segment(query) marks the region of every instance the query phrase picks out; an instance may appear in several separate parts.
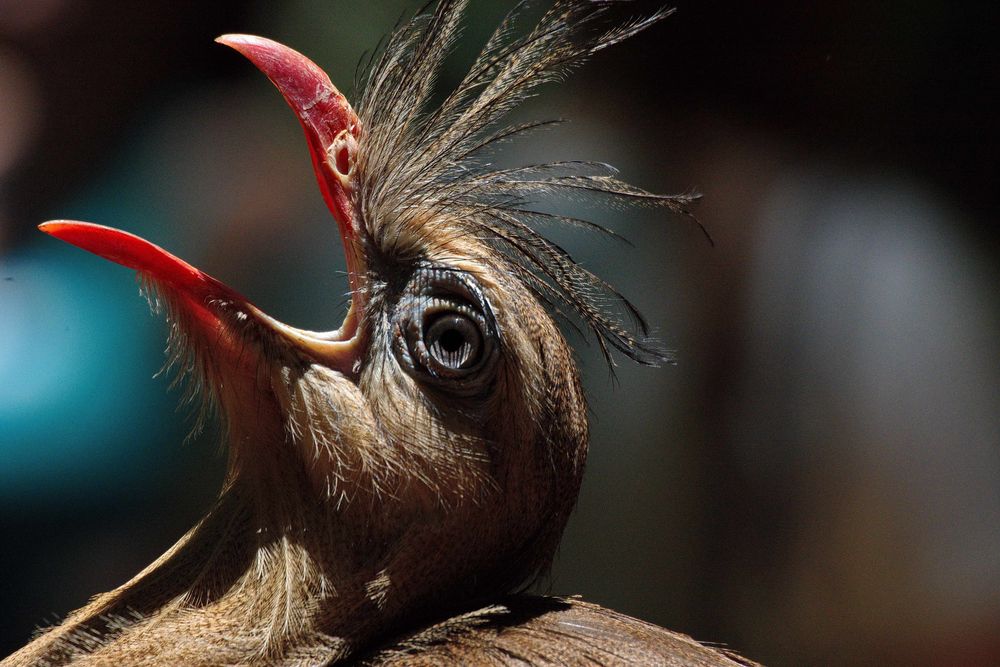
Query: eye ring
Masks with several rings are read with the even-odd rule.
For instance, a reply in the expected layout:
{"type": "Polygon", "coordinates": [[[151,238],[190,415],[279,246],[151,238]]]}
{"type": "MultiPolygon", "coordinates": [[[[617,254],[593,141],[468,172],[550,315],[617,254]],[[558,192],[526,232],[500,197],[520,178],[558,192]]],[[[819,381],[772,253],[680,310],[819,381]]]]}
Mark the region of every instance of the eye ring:
{"type": "Polygon", "coordinates": [[[484,293],[471,277],[451,270],[430,267],[421,271],[409,281],[396,305],[393,332],[393,350],[397,361],[406,372],[422,383],[435,386],[453,395],[470,396],[479,395],[491,386],[495,368],[500,355],[501,339],[496,320],[484,293]]]}

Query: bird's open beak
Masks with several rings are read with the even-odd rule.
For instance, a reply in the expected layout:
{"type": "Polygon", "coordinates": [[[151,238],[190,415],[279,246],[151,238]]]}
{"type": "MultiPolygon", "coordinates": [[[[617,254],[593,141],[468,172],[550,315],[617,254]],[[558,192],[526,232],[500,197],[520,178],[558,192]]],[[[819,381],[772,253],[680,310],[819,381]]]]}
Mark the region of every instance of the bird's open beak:
{"type": "Polygon", "coordinates": [[[231,34],[220,36],[216,41],[234,49],[251,61],[274,83],[302,124],[321,192],[340,229],[345,251],[352,291],[357,291],[364,273],[363,258],[358,241],[358,230],[351,197],[360,125],[357,117],[344,96],[339,92],[325,72],[309,59],[296,51],[269,39],[248,35],[231,34]]]}
{"type": "Polygon", "coordinates": [[[342,328],[329,332],[314,332],[291,327],[263,313],[238,292],[156,245],[127,232],[91,223],[63,220],[45,222],[38,227],[41,231],[114,262],[135,270],[154,281],[160,289],[168,291],[183,307],[185,320],[216,347],[217,352],[231,351],[240,356],[244,345],[239,332],[251,320],[275,333],[306,356],[331,368],[347,374],[353,373],[357,359],[356,320],[349,315],[342,328]]]}
{"type": "Polygon", "coordinates": [[[339,227],[346,255],[352,295],[351,308],[341,328],[331,332],[312,332],[288,326],[264,314],[239,293],[156,245],[127,232],[95,224],[63,220],[52,221],[40,225],[41,231],[139,272],[175,295],[184,308],[188,320],[213,336],[213,342],[237,344],[234,317],[241,321],[252,318],[319,363],[348,374],[353,373],[358,356],[357,333],[365,268],[351,199],[352,179],[359,128],[357,117],[347,102],[319,67],[297,52],[268,39],[243,35],[225,35],[216,40],[242,53],[271,79],[298,117],[304,129],[321,192],[339,227]]]}

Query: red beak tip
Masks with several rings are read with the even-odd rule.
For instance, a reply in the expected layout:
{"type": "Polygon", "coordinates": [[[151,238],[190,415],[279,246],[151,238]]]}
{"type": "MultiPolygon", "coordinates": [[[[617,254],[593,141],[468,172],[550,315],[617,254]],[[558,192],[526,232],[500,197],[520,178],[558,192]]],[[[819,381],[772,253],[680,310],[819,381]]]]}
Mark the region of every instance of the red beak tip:
{"type": "Polygon", "coordinates": [[[242,47],[249,46],[258,46],[264,38],[256,36],[244,34],[225,34],[215,38],[215,42],[238,50],[242,47]]]}
{"type": "Polygon", "coordinates": [[[123,231],[97,224],[70,220],[52,220],[38,225],[39,230],[60,240],[111,260],[120,264],[130,265],[120,257],[121,249],[132,246],[152,245],[135,236],[123,231]]]}
{"type": "Polygon", "coordinates": [[[39,230],[48,234],[52,234],[58,227],[68,221],[62,220],[52,220],[41,223],[37,226],[39,230]]]}
{"type": "Polygon", "coordinates": [[[214,42],[230,47],[248,59],[256,66],[263,71],[270,77],[275,74],[273,61],[278,62],[289,59],[290,54],[294,54],[300,58],[304,57],[285,46],[268,38],[245,34],[225,34],[216,38],[214,42]]]}
{"type": "MultiPolygon", "coordinates": [[[[211,279],[192,266],[156,245],[131,233],[98,224],[66,220],[52,220],[39,225],[40,230],[58,239],[131,269],[149,274],[159,281],[170,285],[189,295],[195,295],[203,292],[211,279]]],[[[218,284],[212,289],[237,298],[236,293],[218,284]]]]}
{"type": "Polygon", "coordinates": [[[92,223],[81,222],[72,220],[58,219],[44,222],[38,225],[39,230],[56,238],[62,239],[66,233],[99,226],[92,223]]]}

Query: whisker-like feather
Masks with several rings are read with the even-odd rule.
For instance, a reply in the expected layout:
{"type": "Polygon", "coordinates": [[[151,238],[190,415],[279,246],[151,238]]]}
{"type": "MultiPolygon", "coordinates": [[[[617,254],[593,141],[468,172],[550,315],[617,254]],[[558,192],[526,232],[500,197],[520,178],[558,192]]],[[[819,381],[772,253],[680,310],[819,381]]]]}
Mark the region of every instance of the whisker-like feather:
{"type": "Polygon", "coordinates": [[[436,108],[428,108],[436,79],[459,31],[466,0],[440,0],[432,11],[418,13],[389,39],[364,79],[358,110],[362,128],[355,192],[356,207],[374,246],[404,256],[407,248],[436,247],[432,239],[453,239],[467,235],[482,240],[493,263],[512,271],[542,302],[574,313],[594,335],[609,364],[611,347],[646,365],[666,361],[668,356],[648,339],[648,329],[637,309],[619,292],[574,261],[562,248],[544,238],[535,227],[556,222],[620,236],[584,219],[534,210],[528,202],[540,197],[586,193],[625,205],[654,206],[689,217],[696,195],[657,195],[621,181],[613,168],[598,162],[558,162],[497,170],[482,158],[485,150],[556,120],[496,128],[502,119],[544,83],[562,78],[586,58],[645,29],[673,13],[667,7],[607,28],[609,10],[627,2],[557,0],[527,34],[517,35],[527,3],[518,2],[492,34],[462,80],[436,108]]]}

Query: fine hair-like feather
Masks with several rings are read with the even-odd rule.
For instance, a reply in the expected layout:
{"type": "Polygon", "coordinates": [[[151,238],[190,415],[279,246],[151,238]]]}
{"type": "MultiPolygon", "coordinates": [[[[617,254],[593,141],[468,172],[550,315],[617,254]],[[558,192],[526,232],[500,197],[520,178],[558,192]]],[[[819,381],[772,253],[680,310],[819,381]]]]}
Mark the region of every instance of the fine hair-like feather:
{"type": "Polygon", "coordinates": [[[503,126],[502,119],[544,83],[560,79],[589,56],[639,32],[673,13],[667,8],[608,28],[609,11],[623,1],[557,0],[528,34],[517,34],[527,4],[521,1],[498,26],[458,86],[436,107],[430,108],[436,78],[458,34],[467,0],[440,0],[432,11],[422,11],[395,31],[367,71],[358,108],[362,131],[356,177],[355,202],[370,243],[389,256],[406,257],[409,239],[419,238],[412,248],[425,248],[435,240],[463,234],[480,240],[490,256],[486,259],[511,272],[556,314],[575,313],[592,332],[609,365],[612,347],[641,363],[654,365],[668,358],[648,337],[648,325],[631,302],[535,229],[538,224],[554,222],[593,228],[612,234],[598,224],[576,218],[533,210],[532,200],[542,196],[590,193],[635,205],[653,206],[690,216],[688,208],[697,195],[656,195],[621,181],[612,167],[598,162],[561,161],[498,170],[483,159],[484,149],[550,122],[503,126]]]}

